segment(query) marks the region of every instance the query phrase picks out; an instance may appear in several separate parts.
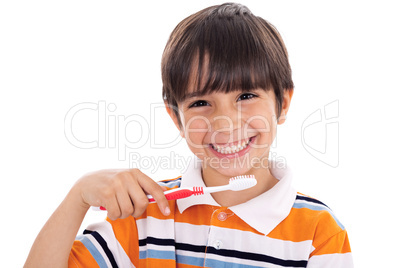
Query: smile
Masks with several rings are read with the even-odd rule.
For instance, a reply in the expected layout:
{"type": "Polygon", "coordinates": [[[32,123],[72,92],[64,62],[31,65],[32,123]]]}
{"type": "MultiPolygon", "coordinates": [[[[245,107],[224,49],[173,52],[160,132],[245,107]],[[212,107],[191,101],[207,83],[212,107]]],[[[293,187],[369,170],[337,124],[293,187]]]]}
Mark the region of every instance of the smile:
{"type": "Polygon", "coordinates": [[[253,138],[253,137],[245,139],[239,141],[222,145],[216,144],[211,144],[212,149],[221,154],[223,154],[225,155],[237,153],[245,149],[249,144],[253,138]]]}

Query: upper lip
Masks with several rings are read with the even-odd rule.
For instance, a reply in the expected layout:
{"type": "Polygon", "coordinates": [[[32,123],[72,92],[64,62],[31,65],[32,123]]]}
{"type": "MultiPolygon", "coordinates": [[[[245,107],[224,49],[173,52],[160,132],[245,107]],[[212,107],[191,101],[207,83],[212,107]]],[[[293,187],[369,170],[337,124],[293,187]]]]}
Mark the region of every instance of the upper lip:
{"type": "Polygon", "coordinates": [[[252,137],[246,137],[248,138],[239,139],[241,140],[227,142],[219,143],[209,143],[212,145],[225,146],[229,146],[236,145],[243,142],[244,140],[244,142],[248,142],[252,137]]]}

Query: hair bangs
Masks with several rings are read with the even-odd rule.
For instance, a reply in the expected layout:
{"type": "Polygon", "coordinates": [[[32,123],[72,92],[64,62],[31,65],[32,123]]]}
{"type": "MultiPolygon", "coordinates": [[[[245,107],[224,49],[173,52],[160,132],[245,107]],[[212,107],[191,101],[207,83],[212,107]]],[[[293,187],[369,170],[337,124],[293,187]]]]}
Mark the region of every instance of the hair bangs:
{"type": "Polygon", "coordinates": [[[193,58],[195,63],[190,71],[193,75],[192,79],[188,80],[187,90],[198,92],[201,95],[208,94],[212,92],[222,92],[226,93],[237,90],[247,91],[258,88],[268,90],[272,88],[269,61],[267,54],[259,40],[255,38],[252,31],[242,23],[243,21],[234,22],[223,20],[224,21],[208,24],[213,30],[206,29],[196,40],[197,48],[194,52],[193,58]],[[203,34],[208,32],[208,35],[203,34]]]}

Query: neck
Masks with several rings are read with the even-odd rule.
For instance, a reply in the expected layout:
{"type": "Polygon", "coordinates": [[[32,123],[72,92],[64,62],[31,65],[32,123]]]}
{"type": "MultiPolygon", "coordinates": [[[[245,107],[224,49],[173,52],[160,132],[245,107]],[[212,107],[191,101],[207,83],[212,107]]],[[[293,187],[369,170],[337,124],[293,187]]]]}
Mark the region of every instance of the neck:
{"type": "MultiPolygon", "coordinates": [[[[237,205],[248,201],[255,197],[256,197],[274,187],[278,181],[271,173],[269,169],[265,168],[258,168],[250,170],[247,174],[238,174],[241,175],[254,175],[257,181],[257,185],[251,188],[245,190],[239,191],[224,191],[211,194],[212,196],[218,204],[224,207],[228,207],[237,205]]],[[[202,175],[204,182],[207,187],[216,186],[226,185],[231,177],[225,176],[219,173],[214,169],[206,167],[202,171],[202,175]]]]}

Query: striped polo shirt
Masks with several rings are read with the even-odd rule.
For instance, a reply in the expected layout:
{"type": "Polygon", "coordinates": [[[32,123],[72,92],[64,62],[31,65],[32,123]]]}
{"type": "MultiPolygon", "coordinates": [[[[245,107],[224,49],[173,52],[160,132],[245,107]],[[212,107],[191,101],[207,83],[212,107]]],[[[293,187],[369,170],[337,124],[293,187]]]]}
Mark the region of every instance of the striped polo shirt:
{"type": "MultiPolygon", "coordinates": [[[[69,267],[182,267],[237,267],[241,268],[264,267],[338,267],[346,268],[353,267],[352,257],[346,230],[333,213],[324,203],[295,191],[291,186],[292,174],[288,167],[278,167],[274,161],[270,173],[280,181],[271,189],[245,203],[230,207],[222,207],[208,194],[169,202],[172,213],[168,216],[163,215],[155,203],[150,204],[144,214],[138,218],[130,217],[114,221],[110,220],[88,226],[82,235],[77,236],[70,254],[69,267]]],[[[169,188],[201,186],[205,187],[201,174],[200,165],[190,165],[188,169],[181,177],[159,183],[169,188]]]]}

